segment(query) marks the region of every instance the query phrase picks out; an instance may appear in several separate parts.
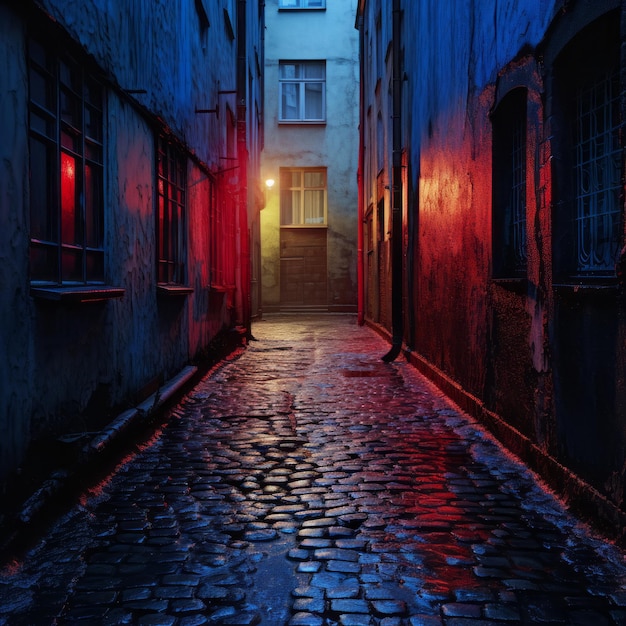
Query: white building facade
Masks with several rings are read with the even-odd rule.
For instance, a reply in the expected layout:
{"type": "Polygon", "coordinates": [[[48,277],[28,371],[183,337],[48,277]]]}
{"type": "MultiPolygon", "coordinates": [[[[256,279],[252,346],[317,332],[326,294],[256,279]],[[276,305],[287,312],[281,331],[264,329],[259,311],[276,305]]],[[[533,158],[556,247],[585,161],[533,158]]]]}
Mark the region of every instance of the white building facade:
{"type": "Polygon", "coordinates": [[[262,293],[263,311],[297,310],[340,311],[356,312],[357,290],[357,216],[358,103],[359,91],[358,68],[358,34],[354,27],[356,0],[269,0],[266,4],[265,74],[265,138],[261,164],[262,180],[275,182],[266,188],[266,205],[261,215],[262,293]]]}

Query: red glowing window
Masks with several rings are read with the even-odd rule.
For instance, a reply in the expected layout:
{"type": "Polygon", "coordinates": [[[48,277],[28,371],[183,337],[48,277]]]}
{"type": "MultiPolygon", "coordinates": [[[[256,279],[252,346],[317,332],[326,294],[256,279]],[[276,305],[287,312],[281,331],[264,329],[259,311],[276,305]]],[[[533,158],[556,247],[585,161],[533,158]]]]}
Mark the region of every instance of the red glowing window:
{"type": "Polygon", "coordinates": [[[62,226],[61,231],[63,243],[74,244],[77,239],[79,223],[77,219],[77,199],[75,159],[71,156],[63,152],[61,154],[61,220],[62,226]]]}
{"type": "Polygon", "coordinates": [[[67,284],[103,283],[104,279],[103,216],[103,88],[89,73],[85,60],[63,52],[61,45],[48,37],[45,45],[35,38],[28,39],[29,62],[30,194],[31,241],[30,252],[31,280],[36,283],[67,284]]]}

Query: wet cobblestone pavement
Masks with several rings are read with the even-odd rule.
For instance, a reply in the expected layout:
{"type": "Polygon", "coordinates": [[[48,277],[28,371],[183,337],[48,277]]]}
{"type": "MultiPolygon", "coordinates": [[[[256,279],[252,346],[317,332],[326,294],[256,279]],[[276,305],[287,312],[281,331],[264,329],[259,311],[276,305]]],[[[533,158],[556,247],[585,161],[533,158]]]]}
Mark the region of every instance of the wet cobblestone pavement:
{"type": "Polygon", "coordinates": [[[274,316],[253,325],[256,340],[239,356],[213,370],[173,411],[165,427],[56,523],[23,559],[0,571],[0,625],[79,624],[326,626],[386,626],[508,624],[626,624],[626,570],[623,552],[592,534],[567,513],[536,479],[404,361],[386,364],[379,360],[389,346],[370,329],[358,327],[353,316],[300,317],[274,316]]]}

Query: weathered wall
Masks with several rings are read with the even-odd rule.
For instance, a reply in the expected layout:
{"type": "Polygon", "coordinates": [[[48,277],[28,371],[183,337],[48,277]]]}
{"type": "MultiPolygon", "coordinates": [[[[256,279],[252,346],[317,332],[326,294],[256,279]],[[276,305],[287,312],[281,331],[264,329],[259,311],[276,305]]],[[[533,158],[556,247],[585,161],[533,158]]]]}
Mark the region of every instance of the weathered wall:
{"type": "MultiPolygon", "coordinates": [[[[237,89],[237,61],[236,16],[228,14],[239,2],[202,2],[210,25],[202,28],[195,2],[155,3],[150,1],[80,2],[49,0],[12,9],[0,0],[0,258],[0,434],[0,492],[6,488],[9,475],[19,466],[34,441],[46,455],[60,434],[97,430],[119,410],[138,402],[189,363],[207,356],[220,332],[229,330],[246,314],[233,308],[233,298],[212,289],[211,254],[222,237],[247,237],[246,207],[251,220],[257,218],[255,192],[243,194],[241,220],[227,222],[232,231],[217,230],[216,211],[235,208],[221,204],[210,211],[211,187],[257,188],[261,136],[258,114],[262,107],[257,61],[262,59],[262,17],[257,3],[248,2],[246,19],[257,20],[246,29],[244,106],[237,107],[235,94],[217,92],[237,89]],[[31,297],[29,263],[28,79],[26,59],[26,36],[32,22],[61,31],[68,44],[75,42],[97,63],[105,78],[104,167],[104,227],[105,279],[108,285],[125,290],[122,298],[70,305],[31,297]],[[186,234],[186,284],[192,292],[167,298],[157,290],[156,137],[159,132],[169,132],[187,155],[186,234]],[[241,112],[242,154],[252,165],[227,160],[227,123],[241,112]],[[255,179],[250,187],[238,172],[248,173],[255,179]],[[220,113],[196,113],[196,109],[218,109],[220,113]],[[219,171],[231,166],[230,177],[219,171]]],[[[239,263],[239,302],[247,300],[249,276],[242,269],[245,259],[239,263]]],[[[228,258],[229,270],[234,274],[235,258],[228,258]]]]}
{"type": "Polygon", "coordinates": [[[358,109],[358,37],[353,27],[356,1],[328,2],[325,11],[278,11],[278,0],[266,2],[265,144],[262,156],[262,179],[274,178],[277,186],[266,192],[266,207],[261,214],[263,302],[265,306],[276,307],[280,305],[280,262],[279,167],[327,166],[328,170],[327,192],[328,210],[328,307],[355,309],[357,295],[356,256],[358,109]],[[302,125],[278,124],[278,65],[280,60],[304,60],[309,59],[326,60],[326,123],[322,125],[302,125]]]}
{"type": "MultiPolygon", "coordinates": [[[[123,383],[116,382],[114,388],[120,387],[129,393],[144,386],[158,374],[164,374],[161,361],[158,328],[158,306],[155,288],[156,280],[156,267],[154,261],[156,254],[154,206],[155,201],[154,176],[154,141],[150,127],[137,113],[130,104],[121,102],[116,96],[110,96],[108,106],[109,128],[108,159],[110,171],[109,182],[109,196],[115,209],[112,214],[113,221],[109,236],[113,252],[110,256],[110,276],[118,278],[116,282],[126,290],[123,298],[108,305],[111,310],[113,333],[110,342],[118,350],[112,367],[103,370],[117,373],[116,377],[123,377],[123,383]]],[[[166,342],[163,347],[167,351],[171,342],[166,342]]],[[[87,375],[92,368],[84,368],[87,375]]]]}
{"type": "Polygon", "coordinates": [[[28,172],[27,131],[26,61],[22,52],[24,45],[21,20],[5,6],[0,3],[0,138],[0,241],[0,248],[3,252],[0,267],[0,374],[0,475],[5,475],[9,468],[14,467],[24,452],[30,433],[30,421],[21,417],[30,414],[34,392],[34,379],[33,346],[29,332],[32,321],[32,313],[28,297],[28,285],[21,280],[28,268],[28,191],[26,183],[28,172]]]}
{"type": "MultiPolygon", "coordinates": [[[[227,102],[234,109],[234,95],[218,97],[217,90],[235,89],[236,42],[228,37],[224,24],[224,8],[231,2],[203,2],[211,26],[206,34],[202,34],[193,2],[151,2],[131,0],[96,2],[45,0],[40,4],[82,44],[122,90],[146,90],[132,95],[143,107],[159,116],[197,155],[203,162],[216,167],[225,165],[219,161],[222,123],[213,114],[195,114],[196,109],[214,109],[219,102],[224,113],[227,102]]],[[[236,16],[231,17],[236,25],[236,16]]]]}
{"type": "Polygon", "coordinates": [[[408,184],[419,196],[419,206],[416,293],[417,348],[434,364],[459,381],[473,394],[482,395],[486,376],[486,340],[489,320],[487,282],[490,275],[491,223],[491,128],[489,113],[494,103],[493,90],[499,71],[526,47],[534,47],[541,40],[554,11],[554,3],[543,3],[539,12],[534,2],[518,3],[508,2],[488,3],[469,1],[458,3],[405,3],[404,12],[407,82],[404,86],[404,135],[414,178],[408,184]]]}
{"type": "MultiPolygon", "coordinates": [[[[611,23],[619,23],[619,2],[521,2],[507,1],[413,2],[402,0],[402,128],[404,215],[404,338],[416,362],[483,417],[507,443],[560,488],[570,484],[576,497],[580,493],[579,477],[592,487],[586,491],[598,510],[606,506],[615,525],[614,506],[624,509],[625,493],[626,425],[623,418],[626,399],[623,303],[618,280],[614,275],[603,284],[557,280],[552,248],[562,246],[555,216],[559,200],[553,189],[561,156],[553,144],[561,114],[553,95],[551,63],[575,33],[611,9],[611,23]],[[526,187],[527,271],[523,279],[500,279],[493,273],[492,114],[507,92],[522,86],[526,97],[526,187]]],[[[386,88],[391,85],[391,3],[361,0],[360,13],[363,18],[365,90],[362,104],[364,153],[364,216],[372,254],[364,258],[366,297],[365,314],[368,321],[392,332],[388,306],[391,299],[389,251],[390,196],[384,189],[391,176],[391,103],[386,88]],[[382,42],[377,45],[375,24],[379,10],[382,17],[382,42]],[[378,48],[386,57],[376,63],[378,48]],[[377,128],[379,114],[385,128],[377,128]]]]}

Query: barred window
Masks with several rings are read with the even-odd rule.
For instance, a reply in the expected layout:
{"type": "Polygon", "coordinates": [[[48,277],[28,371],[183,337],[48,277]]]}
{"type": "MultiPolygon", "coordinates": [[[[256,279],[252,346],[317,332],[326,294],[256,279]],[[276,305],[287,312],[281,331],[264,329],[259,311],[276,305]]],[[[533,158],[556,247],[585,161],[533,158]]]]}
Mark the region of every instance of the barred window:
{"type": "Polygon", "coordinates": [[[578,272],[613,271],[619,243],[618,236],[621,212],[619,203],[621,163],[622,152],[619,142],[619,86],[617,72],[607,72],[593,81],[578,87],[576,94],[575,146],[576,208],[574,219],[576,223],[576,263],[578,272]]]}
{"type": "Polygon", "coordinates": [[[565,279],[584,280],[594,277],[612,277],[615,273],[615,264],[619,253],[622,227],[621,178],[623,159],[620,137],[621,119],[619,96],[620,37],[619,22],[612,13],[601,18],[574,37],[555,61],[553,109],[555,113],[554,126],[555,220],[553,230],[555,273],[565,279]]]}

